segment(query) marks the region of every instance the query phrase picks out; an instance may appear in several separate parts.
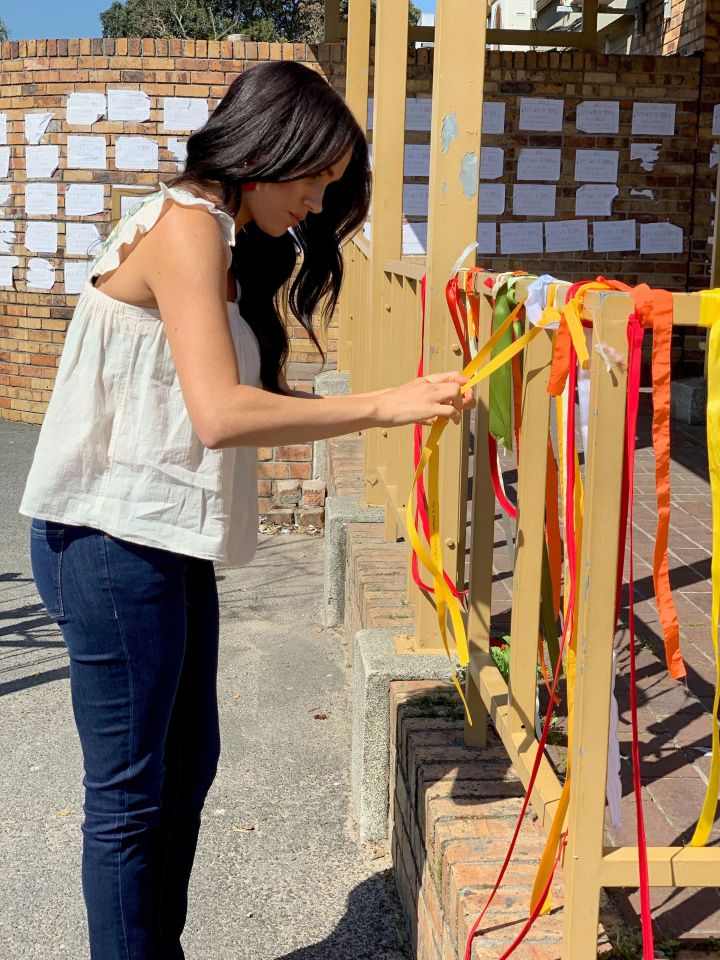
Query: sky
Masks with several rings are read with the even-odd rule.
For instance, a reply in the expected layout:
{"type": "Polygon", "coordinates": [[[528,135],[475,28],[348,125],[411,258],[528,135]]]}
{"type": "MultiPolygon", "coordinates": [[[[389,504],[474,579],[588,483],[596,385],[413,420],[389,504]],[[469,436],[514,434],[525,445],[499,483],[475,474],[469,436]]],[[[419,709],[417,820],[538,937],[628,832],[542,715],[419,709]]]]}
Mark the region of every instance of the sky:
{"type": "Polygon", "coordinates": [[[15,40],[28,39],[87,37],[102,37],[102,31],[98,15],[110,5],[111,0],[0,0],[0,17],[8,27],[11,39],[15,40]]]}
{"type": "MultiPolygon", "coordinates": [[[[8,26],[12,40],[40,38],[101,37],[102,33],[98,14],[110,5],[111,0],[0,0],[0,17],[8,26]]],[[[425,12],[434,12],[436,0],[415,0],[416,4],[425,12]]]]}

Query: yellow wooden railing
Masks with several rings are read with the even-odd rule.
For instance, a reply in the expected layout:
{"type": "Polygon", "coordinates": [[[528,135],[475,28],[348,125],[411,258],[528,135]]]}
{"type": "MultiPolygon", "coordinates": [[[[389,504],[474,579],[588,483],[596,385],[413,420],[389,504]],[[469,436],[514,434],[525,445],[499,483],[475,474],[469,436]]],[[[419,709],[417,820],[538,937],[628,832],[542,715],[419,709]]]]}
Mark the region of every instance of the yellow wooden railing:
{"type": "MultiPolygon", "coordinates": [[[[340,307],[339,366],[350,373],[352,391],[362,392],[401,383],[414,377],[421,348],[420,280],[427,274],[424,372],[462,368],[461,351],[446,311],[445,285],[456,256],[476,234],[477,198],[460,175],[480,153],[484,37],[481,23],[469,31],[475,0],[437,0],[427,255],[424,265],[402,260],[401,240],[407,0],[378,0],[375,42],[374,190],[371,238],[356,237],[345,249],[346,281],[340,307]]],[[[584,960],[595,955],[601,887],[638,885],[637,848],[604,846],[604,816],[626,392],[627,320],[634,307],[628,293],[591,292],[583,306],[597,340],[609,345],[622,360],[609,371],[599,353],[592,351],[590,413],[578,614],[577,676],[566,870],[563,960],[584,960]]],[[[550,408],[547,386],[552,352],[551,333],[544,331],[532,340],[524,353],[516,544],[512,599],[510,683],[506,683],[489,655],[493,552],[496,507],[484,439],[488,431],[489,381],[480,384],[473,430],[476,439],[471,504],[467,504],[470,415],[443,434],[440,478],[441,524],[445,568],[460,589],[465,586],[467,517],[470,506],[468,631],[470,654],[466,693],[474,723],[466,728],[466,742],[483,746],[489,715],[520,778],[527,787],[538,748],[535,732],[538,640],[550,408]]],[[[387,539],[405,536],[405,509],[412,478],[412,427],[397,430],[368,430],[364,445],[365,500],[385,507],[387,539]]],[[[652,886],[714,886],[720,874],[720,849],[651,847],[649,853],[652,886]]],[[[367,114],[370,0],[351,0],[348,38],[348,101],[364,125],[367,114]]],[[[416,588],[408,576],[408,595],[415,605],[414,632],[397,647],[437,653],[441,645],[432,597],[416,588]]],[[[558,805],[562,784],[545,756],[530,799],[541,824],[548,830],[558,805]]],[[[676,325],[698,324],[698,297],[679,293],[673,298],[676,325]]],[[[489,337],[491,322],[490,301],[480,295],[480,343],[489,337]]],[[[476,293],[483,294],[483,275],[475,275],[476,293]]],[[[564,283],[558,293],[560,304],[570,285],[564,283]]],[[[520,280],[517,288],[523,296],[527,281],[520,280]]]]}

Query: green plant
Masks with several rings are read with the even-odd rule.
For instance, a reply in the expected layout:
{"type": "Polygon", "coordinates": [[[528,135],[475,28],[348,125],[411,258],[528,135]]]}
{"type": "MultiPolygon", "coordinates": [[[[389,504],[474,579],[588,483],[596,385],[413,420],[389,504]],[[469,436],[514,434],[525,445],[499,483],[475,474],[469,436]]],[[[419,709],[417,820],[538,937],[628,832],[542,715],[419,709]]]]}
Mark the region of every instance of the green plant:
{"type": "Polygon", "coordinates": [[[497,667],[506,683],[509,682],[510,664],[510,636],[506,635],[502,637],[502,644],[498,645],[491,645],[490,650],[491,655],[497,667]]]}
{"type": "Polygon", "coordinates": [[[620,926],[615,931],[612,939],[613,955],[614,960],[639,960],[642,953],[642,935],[639,929],[632,927],[620,926]]]}
{"type": "Polygon", "coordinates": [[[565,744],[565,735],[562,729],[560,718],[552,715],[550,722],[548,733],[547,741],[550,745],[561,746],[565,744]]]}
{"type": "Polygon", "coordinates": [[[670,960],[674,960],[677,956],[680,945],[681,947],[680,941],[673,939],[665,939],[656,943],[656,947],[660,950],[662,955],[670,960]]]}

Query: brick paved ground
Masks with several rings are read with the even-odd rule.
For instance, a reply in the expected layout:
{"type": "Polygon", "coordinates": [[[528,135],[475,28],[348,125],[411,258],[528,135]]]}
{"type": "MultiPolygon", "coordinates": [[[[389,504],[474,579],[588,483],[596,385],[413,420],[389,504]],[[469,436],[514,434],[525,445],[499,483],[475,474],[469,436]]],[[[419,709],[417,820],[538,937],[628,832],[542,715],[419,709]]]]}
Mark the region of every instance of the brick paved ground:
{"type": "MultiPolygon", "coordinates": [[[[675,683],[668,678],[652,588],[652,553],[654,545],[655,507],[654,458],[650,438],[650,397],[643,394],[639,424],[635,492],[635,585],[643,780],[648,841],[651,845],[684,844],[689,839],[704,796],[710,759],[711,706],[714,689],[714,663],[710,630],[711,507],[703,427],[673,425],[672,436],[670,563],[671,578],[681,629],[681,642],[688,672],[687,683],[675,683]]],[[[404,543],[383,544],[383,524],[355,524],[348,526],[348,627],[393,626],[410,629],[413,611],[406,601],[407,550],[404,543]]],[[[720,936],[720,893],[717,889],[676,891],[655,888],[652,896],[657,937],[700,940],[720,936]]],[[[632,843],[635,839],[629,748],[627,636],[618,636],[618,695],[621,713],[620,734],[623,763],[623,828],[607,830],[609,842],[632,843]]],[[[362,495],[361,441],[355,437],[330,443],[330,460],[336,493],[362,495]]],[[[504,531],[497,517],[492,626],[498,634],[508,631],[512,583],[504,531]]],[[[615,900],[629,923],[637,923],[637,896],[615,895],[615,900]]],[[[513,466],[510,460],[504,465],[512,496],[513,466]]],[[[627,621],[627,587],[620,620],[627,621]]],[[[710,842],[720,842],[717,821],[710,842]]]]}

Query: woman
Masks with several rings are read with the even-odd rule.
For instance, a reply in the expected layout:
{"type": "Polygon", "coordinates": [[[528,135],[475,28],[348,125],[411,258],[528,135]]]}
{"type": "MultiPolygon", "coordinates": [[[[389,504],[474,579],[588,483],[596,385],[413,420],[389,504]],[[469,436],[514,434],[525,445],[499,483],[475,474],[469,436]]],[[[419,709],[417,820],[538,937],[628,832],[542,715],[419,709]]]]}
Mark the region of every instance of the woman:
{"type": "Polygon", "coordinates": [[[394,426],[446,416],[456,421],[472,400],[459,373],[432,376],[373,394],[312,399],[289,391],[282,370],[289,346],[282,316],[285,303],[312,336],[312,313],[322,305],[327,319],[336,304],[342,278],[341,245],[366,219],[370,197],[366,139],[340,97],[317,73],[293,63],[267,63],[240,75],[204,127],[189,138],[186,171],[130,211],[102,246],[73,316],[21,507],[31,518],[31,557],[36,584],[50,616],[58,622],[69,650],[72,701],[84,757],[83,885],[93,960],[176,960],[183,957],[180,939],[186,917],[187,891],[205,797],[215,775],[219,749],[217,699],[218,602],[213,562],[241,566],[254,554],[257,528],[256,447],[308,442],[374,426],[394,426]],[[284,294],[300,253],[300,269],[284,294]]]}

